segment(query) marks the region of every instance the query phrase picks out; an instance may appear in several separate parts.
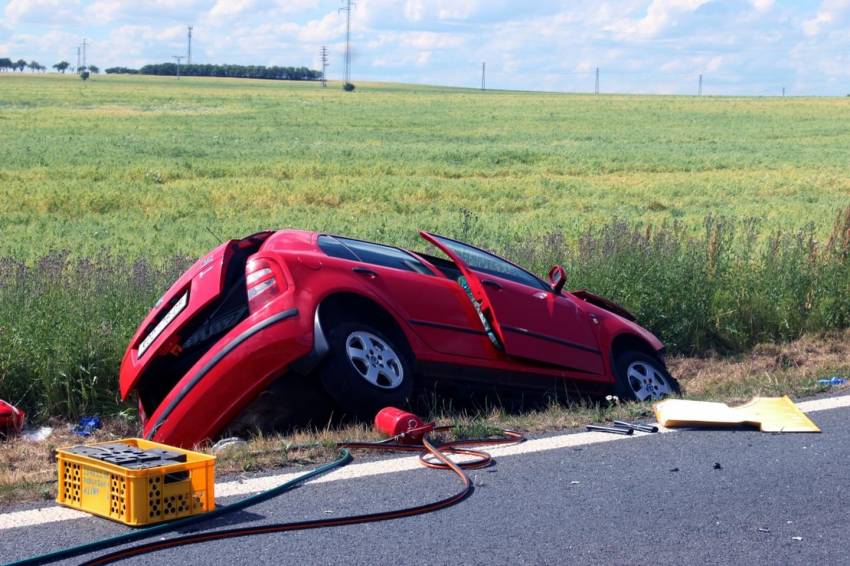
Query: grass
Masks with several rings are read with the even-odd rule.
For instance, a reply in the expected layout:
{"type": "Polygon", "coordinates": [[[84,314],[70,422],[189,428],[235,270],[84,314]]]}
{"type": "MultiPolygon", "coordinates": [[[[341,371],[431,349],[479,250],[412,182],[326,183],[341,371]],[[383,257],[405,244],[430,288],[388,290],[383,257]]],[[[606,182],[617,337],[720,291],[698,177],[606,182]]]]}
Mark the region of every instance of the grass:
{"type": "Polygon", "coordinates": [[[224,239],[269,227],[298,226],[423,248],[414,228],[427,228],[489,247],[542,274],[556,261],[567,265],[571,288],[585,287],[625,304],[676,353],[741,352],[757,344],[850,325],[850,123],[850,100],[570,95],[469,90],[386,84],[361,84],[353,94],[304,82],[124,76],[97,77],[85,83],[71,76],[0,74],[0,227],[0,397],[22,404],[36,419],[124,412],[115,395],[118,361],[138,321],[187,263],[224,239]]]}
{"type": "Polygon", "coordinates": [[[696,233],[707,214],[737,219],[761,217],[767,230],[797,228],[813,221],[818,237],[828,233],[833,213],[846,205],[850,191],[850,99],[713,98],[573,95],[502,92],[364,83],[353,94],[315,84],[222,79],[109,76],[83,82],[69,76],[6,75],[0,76],[0,144],[5,149],[0,176],[0,223],[4,224],[0,253],[32,261],[56,250],[69,250],[78,257],[96,257],[106,248],[131,259],[142,257],[155,262],[177,255],[199,256],[220,238],[244,235],[262,228],[292,226],[331,231],[403,244],[416,242],[415,226],[457,236],[463,228],[465,208],[482,220],[475,240],[498,249],[520,238],[538,238],[555,230],[573,238],[588,228],[617,218],[654,224],[677,220],[696,233]]]}
{"type": "MultiPolygon", "coordinates": [[[[763,344],[743,356],[706,358],[677,357],[670,360],[671,371],[680,378],[687,398],[738,403],[758,395],[803,397],[829,390],[817,384],[818,378],[836,375],[850,376],[850,330],[808,336],[784,345],[763,344]]],[[[456,437],[477,438],[489,435],[502,428],[519,430],[529,434],[577,429],[593,422],[606,423],[614,420],[645,421],[654,419],[649,404],[615,403],[552,405],[519,413],[510,413],[497,406],[485,407],[478,411],[455,411],[446,403],[434,407],[430,416],[440,424],[454,424],[456,437]]],[[[371,427],[356,423],[343,426],[251,438],[246,445],[228,449],[217,455],[217,473],[220,477],[267,471],[275,468],[313,466],[332,459],[336,452],[336,443],[351,440],[373,441],[382,438],[371,427]]],[[[73,445],[81,442],[62,421],[54,421],[55,431],[45,442],[35,443],[19,438],[0,443],[0,508],[25,501],[55,498],[55,465],[53,453],[56,447],[73,445]]],[[[132,420],[117,418],[108,421],[92,440],[109,440],[136,435],[137,431],[132,420]]],[[[209,446],[200,449],[210,452],[209,446]]]]}

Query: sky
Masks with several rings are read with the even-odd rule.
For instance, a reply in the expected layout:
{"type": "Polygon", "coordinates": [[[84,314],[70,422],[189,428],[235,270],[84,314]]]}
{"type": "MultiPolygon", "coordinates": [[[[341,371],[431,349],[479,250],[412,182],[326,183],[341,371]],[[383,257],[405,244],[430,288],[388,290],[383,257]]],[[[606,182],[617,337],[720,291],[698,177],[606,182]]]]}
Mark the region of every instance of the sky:
{"type": "MultiPolygon", "coordinates": [[[[351,13],[352,79],[480,87],[482,62],[486,62],[487,88],[576,92],[593,92],[598,67],[601,92],[695,94],[702,74],[704,95],[780,95],[784,86],[788,95],[847,95],[850,89],[850,0],[621,0],[617,1],[549,0],[356,0],[351,13]]],[[[345,0],[9,0],[0,4],[0,57],[31,59],[49,66],[63,59],[75,64],[77,46],[86,38],[88,62],[104,68],[115,66],[136,67],[186,54],[186,25],[193,25],[192,62],[320,67],[319,49],[326,44],[330,53],[329,79],[342,78],[346,18],[338,9],[345,0]]]]}

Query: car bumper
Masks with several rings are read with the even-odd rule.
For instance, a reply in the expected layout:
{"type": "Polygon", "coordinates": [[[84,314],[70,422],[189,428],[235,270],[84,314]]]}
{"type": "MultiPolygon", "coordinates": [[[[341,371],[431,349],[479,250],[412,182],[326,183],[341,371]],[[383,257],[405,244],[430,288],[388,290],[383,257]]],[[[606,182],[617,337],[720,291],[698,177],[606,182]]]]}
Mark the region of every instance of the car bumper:
{"type": "Polygon", "coordinates": [[[296,307],[269,314],[260,320],[253,316],[241,322],[226,335],[191,368],[175,386],[144,424],[144,438],[176,446],[189,447],[211,438],[225,426],[250,402],[291,364],[311,351],[313,331],[312,317],[301,315],[296,307]]]}

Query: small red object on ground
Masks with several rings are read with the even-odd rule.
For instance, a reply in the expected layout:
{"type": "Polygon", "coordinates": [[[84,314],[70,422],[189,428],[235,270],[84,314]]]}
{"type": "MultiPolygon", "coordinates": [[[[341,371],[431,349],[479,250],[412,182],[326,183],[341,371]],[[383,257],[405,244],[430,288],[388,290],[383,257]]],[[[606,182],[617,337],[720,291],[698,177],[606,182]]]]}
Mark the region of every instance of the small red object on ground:
{"type": "Polygon", "coordinates": [[[23,428],[25,417],[25,413],[13,405],[0,399],[0,436],[20,433],[23,428]]]}
{"type": "Polygon", "coordinates": [[[425,432],[429,431],[433,429],[433,423],[429,424],[424,423],[421,418],[412,413],[393,407],[386,407],[377,413],[375,419],[375,426],[378,430],[391,437],[396,437],[402,435],[401,441],[420,442],[425,432]]]}

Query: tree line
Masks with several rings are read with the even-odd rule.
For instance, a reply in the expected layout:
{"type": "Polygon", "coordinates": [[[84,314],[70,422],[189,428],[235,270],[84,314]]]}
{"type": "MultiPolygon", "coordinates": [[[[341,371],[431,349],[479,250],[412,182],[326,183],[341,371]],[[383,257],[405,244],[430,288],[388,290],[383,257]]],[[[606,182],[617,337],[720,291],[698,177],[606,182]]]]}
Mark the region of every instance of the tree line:
{"type": "MultiPolygon", "coordinates": [[[[47,67],[34,60],[28,62],[23,59],[19,59],[14,61],[8,57],[0,58],[0,71],[4,72],[9,71],[16,71],[23,72],[25,68],[29,68],[33,72],[39,71],[46,72],[47,67]]],[[[64,74],[69,69],[74,70],[68,61],[62,61],[53,65],[51,67],[64,74]]],[[[89,65],[85,67],[81,66],[77,71],[82,72],[87,70],[94,74],[98,74],[101,70],[95,65],[89,65]]]]}
{"type": "MultiPolygon", "coordinates": [[[[238,65],[191,64],[191,65],[179,65],[179,73],[183,76],[224,77],[281,80],[317,80],[321,78],[321,72],[304,67],[285,67],[273,66],[269,67],[252,65],[248,66],[238,65]]],[[[136,74],[170,76],[176,76],[178,67],[177,63],[163,63],[146,65],[137,70],[124,67],[111,67],[104,70],[109,74],[136,74]]]]}

